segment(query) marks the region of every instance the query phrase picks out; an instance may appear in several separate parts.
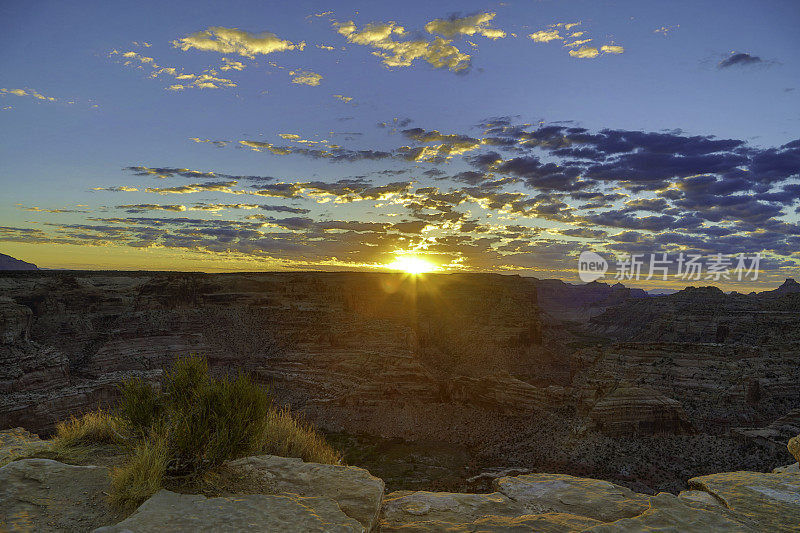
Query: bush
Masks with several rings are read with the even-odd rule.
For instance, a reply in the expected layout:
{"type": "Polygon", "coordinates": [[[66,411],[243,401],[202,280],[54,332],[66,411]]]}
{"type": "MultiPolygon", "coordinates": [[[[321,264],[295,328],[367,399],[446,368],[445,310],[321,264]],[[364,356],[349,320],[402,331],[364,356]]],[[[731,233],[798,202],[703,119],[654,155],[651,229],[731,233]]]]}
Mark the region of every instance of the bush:
{"type": "Polygon", "coordinates": [[[227,460],[258,450],[265,430],[267,417],[271,401],[268,392],[245,375],[234,378],[225,378],[221,380],[206,380],[204,385],[193,385],[192,400],[189,404],[184,404],[185,392],[172,383],[169,388],[178,392],[179,403],[173,405],[170,397],[170,410],[167,416],[171,443],[175,450],[180,470],[197,470],[203,467],[218,465],[227,460]]]}
{"type": "Polygon", "coordinates": [[[120,386],[121,396],[119,411],[119,416],[135,434],[144,435],[161,415],[163,410],[163,403],[159,395],[147,381],[140,379],[133,379],[125,382],[120,386]]]}
{"type": "Polygon", "coordinates": [[[142,503],[160,489],[163,485],[170,459],[169,454],[169,447],[164,434],[154,434],[141,441],[134,447],[127,460],[122,466],[113,469],[111,473],[111,486],[110,497],[112,504],[120,508],[130,511],[142,503]]]}
{"type": "Polygon", "coordinates": [[[106,411],[99,409],[98,410],[87,413],[78,418],[73,416],[68,420],[57,423],[54,441],[55,446],[67,448],[90,444],[122,444],[126,441],[123,425],[118,418],[106,411]]]}
{"type": "Polygon", "coordinates": [[[165,372],[164,392],[171,407],[178,410],[191,408],[201,391],[207,388],[210,381],[208,365],[205,359],[195,355],[184,358],[179,358],[174,361],[171,369],[165,372]]]}

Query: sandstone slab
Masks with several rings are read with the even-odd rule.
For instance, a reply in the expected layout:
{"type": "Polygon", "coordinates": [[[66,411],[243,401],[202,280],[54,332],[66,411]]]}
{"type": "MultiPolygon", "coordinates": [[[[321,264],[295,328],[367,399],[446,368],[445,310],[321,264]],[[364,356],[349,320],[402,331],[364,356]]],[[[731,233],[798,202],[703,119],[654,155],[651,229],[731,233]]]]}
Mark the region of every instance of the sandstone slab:
{"type": "Polygon", "coordinates": [[[559,474],[530,474],[521,476],[500,478],[494,481],[495,489],[523,507],[525,514],[538,514],[551,512],[571,514],[608,522],[623,518],[629,518],[642,513],[649,508],[649,497],[634,492],[629,489],[606,481],[582,478],[559,474]]]}
{"type": "Polygon", "coordinates": [[[275,493],[289,492],[305,496],[323,496],[335,501],[346,515],[357,520],[369,532],[377,523],[384,491],[384,481],[361,468],[338,465],[307,463],[297,458],[287,458],[268,455],[243,458],[229,462],[226,466],[244,475],[248,480],[260,482],[257,486],[275,493]]]}
{"type": "Polygon", "coordinates": [[[759,530],[726,516],[720,511],[712,511],[689,506],[673,495],[668,493],[661,493],[651,498],[649,509],[635,517],[621,519],[613,522],[598,525],[585,530],[585,532],[600,533],[623,532],[651,532],[655,531],[688,533],[725,532],[754,532],[759,530]]]}
{"type": "Polygon", "coordinates": [[[248,531],[265,532],[306,533],[321,532],[340,533],[361,532],[365,530],[360,523],[344,514],[333,500],[322,497],[304,497],[294,494],[262,495],[246,495],[210,498],[200,495],[179,494],[165,490],[161,490],[145,502],[129,517],[116,525],[96,529],[93,533],[138,533],[160,531],[179,533],[214,532],[241,532],[248,531]]]}
{"type": "Polygon", "coordinates": [[[445,524],[449,527],[462,526],[481,520],[489,520],[503,522],[526,514],[521,506],[501,493],[479,494],[415,491],[398,491],[387,494],[384,500],[381,531],[435,531],[437,526],[446,531],[445,524]]]}
{"type": "Polygon", "coordinates": [[[0,466],[22,457],[26,457],[32,454],[50,449],[53,444],[49,441],[44,441],[40,439],[38,435],[29,432],[22,428],[14,428],[12,429],[0,431],[0,466]]]}
{"type": "Polygon", "coordinates": [[[109,477],[107,468],[92,466],[74,466],[47,459],[24,459],[9,463],[0,469],[0,531],[30,531],[43,532],[88,531],[114,522],[113,514],[107,502],[106,494],[109,484],[109,477]]]}
{"type": "Polygon", "coordinates": [[[738,472],[727,472],[692,478],[689,482],[690,487],[708,492],[717,498],[737,516],[751,521],[758,529],[766,531],[797,531],[800,526],[800,476],[792,473],[764,473],[742,471],[738,472]]]}

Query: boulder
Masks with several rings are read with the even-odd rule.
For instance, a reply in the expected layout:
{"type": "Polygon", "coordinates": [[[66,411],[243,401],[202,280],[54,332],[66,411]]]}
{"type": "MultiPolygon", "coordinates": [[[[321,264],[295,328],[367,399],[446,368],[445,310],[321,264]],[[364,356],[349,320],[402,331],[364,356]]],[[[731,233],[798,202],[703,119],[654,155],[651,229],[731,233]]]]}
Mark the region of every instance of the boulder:
{"type": "Polygon", "coordinates": [[[287,458],[268,455],[243,458],[229,462],[226,466],[245,478],[250,482],[255,481],[260,490],[266,490],[272,493],[293,493],[303,496],[322,496],[335,501],[346,515],[356,520],[363,525],[366,531],[371,531],[378,521],[384,490],[384,481],[361,468],[338,465],[307,463],[297,458],[287,458]]]}
{"type": "Polygon", "coordinates": [[[800,520],[800,476],[792,473],[764,473],[741,471],[714,474],[692,478],[688,481],[690,488],[706,491],[718,499],[740,519],[752,522],[759,531],[796,531],[800,520]]]}
{"type": "Polygon", "coordinates": [[[777,467],[771,472],[776,473],[791,473],[796,474],[800,473],[800,463],[793,463],[793,464],[777,467]]]}
{"type": "Polygon", "coordinates": [[[787,447],[789,451],[796,460],[800,462],[800,434],[790,439],[787,444],[787,447]]]}
{"type": "Polygon", "coordinates": [[[52,442],[48,441],[42,441],[38,435],[29,432],[22,428],[17,428],[0,431],[0,467],[21,457],[25,457],[38,452],[47,450],[52,447],[52,442]]]}
{"type": "Polygon", "coordinates": [[[165,490],[161,490],[141,505],[131,516],[115,525],[96,529],[93,533],[134,533],[158,531],[167,531],[177,533],[254,531],[291,533],[322,532],[338,533],[363,532],[364,528],[358,521],[345,515],[332,499],[321,497],[305,497],[288,493],[273,495],[257,494],[210,498],[201,495],[179,494],[165,490]]]}
{"type": "Polygon", "coordinates": [[[109,485],[109,474],[107,468],[92,466],[74,466],[47,459],[22,459],[8,464],[0,468],[0,531],[33,531],[40,532],[89,531],[98,527],[114,523],[115,519],[107,501],[106,495],[109,485]]]}
{"type": "Polygon", "coordinates": [[[521,476],[500,478],[494,481],[494,488],[523,508],[526,514],[535,514],[555,512],[582,516],[606,522],[636,516],[649,508],[649,497],[636,493],[629,489],[606,481],[582,478],[559,474],[530,474],[521,476]]]}
{"type": "Polygon", "coordinates": [[[725,516],[720,512],[716,512],[689,506],[673,495],[668,493],[661,493],[651,498],[649,509],[635,517],[621,519],[610,523],[600,524],[582,531],[586,533],[636,532],[665,531],[686,533],[726,532],[734,532],[759,531],[747,525],[725,516]]]}

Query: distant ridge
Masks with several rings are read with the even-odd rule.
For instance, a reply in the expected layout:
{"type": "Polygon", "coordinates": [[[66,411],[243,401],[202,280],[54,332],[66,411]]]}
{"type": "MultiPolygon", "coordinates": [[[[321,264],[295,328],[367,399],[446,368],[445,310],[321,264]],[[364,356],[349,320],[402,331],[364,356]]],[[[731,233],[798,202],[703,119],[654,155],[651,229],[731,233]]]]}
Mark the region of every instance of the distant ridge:
{"type": "Polygon", "coordinates": [[[800,284],[795,279],[791,278],[787,278],[781,286],[776,289],[767,291],[763,291],[757,294],[760,296],[782,296],[787,294],[798,293],[800,292],[800,284]]]}
{"type": "Polygon", "coordinates": [[[0,254],[0,270],[39,270],[39,268],[34,264],[26,262],[4,254],[0,254]]]}

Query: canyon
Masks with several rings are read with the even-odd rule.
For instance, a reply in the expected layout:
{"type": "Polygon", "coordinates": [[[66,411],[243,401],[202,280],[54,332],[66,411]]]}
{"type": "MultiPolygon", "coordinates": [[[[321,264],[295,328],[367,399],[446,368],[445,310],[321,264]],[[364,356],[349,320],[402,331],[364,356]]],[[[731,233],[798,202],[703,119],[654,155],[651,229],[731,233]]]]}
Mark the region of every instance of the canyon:
{"type": "Polygon", "coordinates": [[[792,460],[784,443],[800,429],[800,367],[796,362],[800,340],[800,286],[789,280],[779,290],[757,294],[726,294],[715,288],[689,288],[671,295],[650,296],[639,290],[597,282],[578,287],[558,281],[490,274],[432,274],[416,277],[385,273],[311,272],[212,274],[199,273],[4,271],[0,277],[0,429],[20,427],[47,437],[57,420],[115,402],[120,381],[137,376],[158,384],[163,367],[176,357],[195,353],[205,355],[216,373],[247,371],[272,389],[276,402],[292,406],[342,446],[349,464],[367,467],[393,490],[435,490],[486,493],[499,477],[537,472],[600,478],[644,494],[686,491],[688,478],[733,470],[769,471],[792,460]]]}

